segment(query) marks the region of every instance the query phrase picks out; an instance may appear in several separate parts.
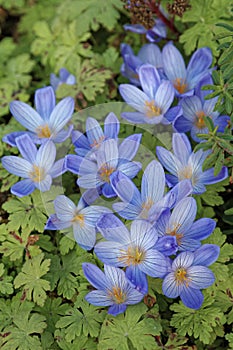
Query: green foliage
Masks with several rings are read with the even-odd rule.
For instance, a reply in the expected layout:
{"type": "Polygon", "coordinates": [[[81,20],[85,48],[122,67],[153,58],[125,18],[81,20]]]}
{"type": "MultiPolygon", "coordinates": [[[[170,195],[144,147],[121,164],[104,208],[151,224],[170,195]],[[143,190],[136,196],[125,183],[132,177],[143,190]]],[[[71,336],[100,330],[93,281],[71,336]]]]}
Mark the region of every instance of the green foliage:
{"type": "Polygon", "coordinates": [[[13,277],[11,276],[7,276],[3,263],[0,263],[0,295],[8,294],[12,294],[13,292],[13,287],[12,283],[13,277]]]}

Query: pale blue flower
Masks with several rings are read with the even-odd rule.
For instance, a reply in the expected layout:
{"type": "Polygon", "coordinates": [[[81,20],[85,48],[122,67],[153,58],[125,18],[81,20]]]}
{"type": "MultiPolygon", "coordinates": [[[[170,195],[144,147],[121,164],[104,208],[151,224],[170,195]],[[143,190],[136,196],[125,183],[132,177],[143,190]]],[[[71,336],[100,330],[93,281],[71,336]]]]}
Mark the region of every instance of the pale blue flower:
{"type": "Polygon", "coordinates": [[[53,73],[50,74],[50,83],[54,90],[55,91],[58,89],[59,85],[64,84],[70,85],[74,85],[76,83],[76,79],[74,75],[69,72],[66,68],[61,68],[59,71],[59,75],[58,77],[53,73]]]}

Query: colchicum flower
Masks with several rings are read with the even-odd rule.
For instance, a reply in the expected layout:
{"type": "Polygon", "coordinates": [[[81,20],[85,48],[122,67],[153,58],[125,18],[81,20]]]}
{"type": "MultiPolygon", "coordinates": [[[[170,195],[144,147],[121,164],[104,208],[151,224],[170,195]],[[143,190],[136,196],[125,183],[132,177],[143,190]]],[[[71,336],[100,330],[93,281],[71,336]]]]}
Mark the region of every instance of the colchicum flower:
{"type": "Polygon", "coordinates": [[[56,148],[52,141],[49,140],[42,144],[38,150],[28,135],[22,135],[16,139],[16,144],[23,158],[16,156],[4,156],[2,159],[2,164],[5,169],[11,173],[20,177],[25,178],[25,180],[18,182],[11,187],[11,193],[19,197],[21,197],[31,194],[36,188],[43,192],[47,191],[50,189],[52,182],[52,178],[58,177],[65,172],[64,166],[64,159],[61,159],[55,162],[56,154],[56,148]]]}
{"type": "Polygon", "coordinates": [[[200,80],[209,72],[210,66],[212,62],[212,57],[211,50],[206,47],[198,49],[192,56],[186,69],[183,57],[178,50],[172,43],[169,43],[163,47],[162,54],[163,66],[165,74],[174,87],[178,96],[190,96],[194,94],[194,89],[200,80]]]}
{"type": "Polygon", "coordinates": [[[154,160],[155,161],[150,162],[143,173],[141,185],[141,194],[135,185],[129,178],[119,171],[112,174],[110,177],[111,184],[114,190],[122,202],[114,203],[113,208],[119,215],[128,220],[141,219],[147,220],[152,223],[154,223],[165,209],[173,207],[178,201],[192,192],[192,187],[189,180],[184,180],[165,195],[165,174],[163,168],[159,162],[154,160]]]}
{"type": "Polygon", "coordinates": [[[180,297],[185,306],[194,309],[199,309],[203,302],[204,297],[200,290],[209,287],[214,283],[215,279],[213,272],[206,267],[212,264],[218,257],[220,250],[218,246],[210,244],[205,244],[193,253],[194,252],[183,252],[179,254],[171,264],[171,272],[168,273],[164,279],[162,289],[163,287],[163,292],[167,297],[172,298],[180,297]]]}
{"type": "Polygon", "coordinates": [[[158,158],[161,163],[172,175],[168,174],[166,176],[167,183],[171,187],[175,185],[180,181],[186,179],[190,179],[192,183],[193,189],[193,194],[200,194],[206,191],[205,185],[213,184],[223,180],[228,177],[228,171],[227,167],[223,167],[217,176],[214,175],[214,168],[211,168],[205,171],[202,171],[202,166],[205,159],[209,153],[208,151],[198,150],[196,153],[192,152],[191,145],[186,135],[182,133],[174,133],[172,139],[173,153],[162,147],[158,146],[157,149],[157,154],[158,158]]]}
{"type": "Polygon", "coordinates": [[[96,223],[102,214],[111,211],[105,207],[97,206],[90,206],[86,207],[85,203],[82,196],[77,206],[67,197],[63,195],[59,195],[54,201],[55,214],[52,214],[49,218],[46,225],[45,229],[52,230],[58,230],[67,228],[72,226],[75,240],[82,248],[88,250],[92,249],[96,241],[96,223]]]}
{"type": "Polygon", "coordinates": [[[202,218],[194,222],[196,216],[197,210],[196,200],[193,198],[188,197],[183,199],[178,203],[174,206],[172,213],[168,210],[164,211],[156,223],[155,228],[161,238],[162,237],[174,236],[176,239],[178,250],[183,251],[194,251],[200,247],[201,243],[200,241],[208,237],[213,231],[216,225],[215,220],[208,218],[202,218]]]}
{"type": "Polygon", "coordinates": [[[74,75],[73,75],[65,68],[61,68],[59,71],[59,77],[58,77],[53,73],[50,74],[50,83],[54,90],[55,91],[58,89],[59,85],[64,84],[70,85],[74,85],[76,83],[76,79],[74,75]]]}
{"type": "Polygon", "coordinates": [[[154,277],[164,277],[167,272],[167,258],[155,248],[155,245],[158,240],[158,234],[150,223],[144,220],[136,220],[132,222],[130,232],[120,220],[112,214],[104,214],[97,223],[97,227],[98,229],[107,241],[97,243],[95,247],[95,252],[98,258],[106,264],[118,267],[126,267],[126,276],[138,290],[145,294],[148,292],[148,285],[146,275],[154,277]]]}
{"type": "Polygon", "coordinates": [[[10,110],[16,120],[30,131],[14,132],[3,137],[3,141],[6,142],[12,146],[16,146],[16,138],[21,135],[26,133],[31,137],[34,143],[41,143],[49,139],[56,143],[61,143],[69,137],[74,126],[70,125],[67,130],[63,129],[70,119],[71,119],[74,108],[74,99],[70,97],[67,97],[63,99],[55,106],[56,101],[54,92],[52,87],[48,86],[37,90],[35,94],[35,102],[36,110],[24,102],[18,101],[14,101],[10,103],[10,110]]]}
{"type": "Polygon", "coordinates": [[[166,113],[169,109],[173,101],[174,97],[174,89],[172,85],[169,81],[162,81],[158,72],[156,68],[148,64],[146,64],[141,66],[138,70],[139,80],[143,91],[136,87],[132,85],[128,84],[121,84],[119,87],[119,91],[126,103],[139,112],[126,112],[122,113],[122,118],[127,120],[136,124],[141,123],[156,124],[163,123],[168,124],[169,122],[166,118],[166,113]]]}
{"type": "Polygon", "coordinates": [[[87,154],[89,158],[95,157],[96,152],[104,141],[108,139],[115,139],[117,140],[120,127],[119,121],[118,120],[114,113],[110,112],[107,116],[104,123],[104,131],[101,127],[98,121],[92,117],[88,117],[86,121],[86,136],[79,131],[74,130],[72,133],[72,141],[75,147],[75,152],[80,156],[85,157],[87,154]]]}
{"type": "Polygon", "coordinates": [[[96,153],[96,161],[93,161],[88,158],[88,154],[85,158],[75,155],[67,155],[65,158],[65,165],[66,169],[80,176],[76,183],[81,187],[87,189],[96,189],[101,188],[102,194],[108,198],[115,197],[116,195],[115,191],[114,191],[110,182],[110,175],[119,170],[129,177],[134,178],[141,168],[141,163],[131,161],[134,157],[140,144],[141,134],[135,134],[126,138],[119,146],[115,139],[110,139],[103,142],[96,153]]]}
{"type": "Polygon", "coordinates": [[[163,21],[159,19],[156,19],[155,21],[155,25],[150,29],[146,29],[143,25],[139,24],[128,24],[124,25],[124,29],[139,34],[146,34],[146,38],[151,42],[156,42],[162,39],[166,38],[167,32],[167,28],[163,21]]]}
{"type": "Polygon", "coordinates": [[[85,298],[88,302],[96,306],[109,306],[108,313],[115,316],[126,311],[127,305],[131,305],[139,303],[143,299],[143,294],[138,291],[139,290],[134,289],[130,283],[127,279],[124,272],[121,269],[106,265],[104,267],[104,274],[96,265],[89,263],[83,263],[83,271],[86,279],[97,289],[88,293],[85,298]]]}

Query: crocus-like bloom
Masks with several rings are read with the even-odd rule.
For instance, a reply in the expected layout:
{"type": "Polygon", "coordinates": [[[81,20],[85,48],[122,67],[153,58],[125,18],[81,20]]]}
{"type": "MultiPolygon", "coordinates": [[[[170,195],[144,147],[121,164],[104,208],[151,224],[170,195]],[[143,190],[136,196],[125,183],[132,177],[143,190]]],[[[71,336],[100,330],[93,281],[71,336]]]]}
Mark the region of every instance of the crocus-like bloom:
{"type": "Polygon", "coordinates": [[[97,289],[88,293],[85,298],[88,302],[96,306],[109,306],[108,313],[115,316],[126,311],[127,305],[138,304],[142,299],[144,295],[137,290],[135,290],[127,279],[124,272],[120,269],[112,266],[104,265],[104,274],[96,265],[89,263],[82,263],[83,271],[86,279],[97,289]]]}
{"type": "Polygon", "coordinates": [[[56,148],[52,141],[49,140],[42,144],[38,150],[28,135],[22,135],[16,139],[16,144],[23,158],[16,156],[6,156],[2,158],[2,164],[5,169],[11,173],[26,179],[16,183],[16,184],[11,187],[11,192],[19,197],[21,197],[31,194],[37,187],[40,191],[44,192],[49,190],[52,183],[52,179],[64,173],[64,159],[61,159],[55,162],[56,154],[56,148]]]}
{"type": "Polygon", "coordinates": [[[194,153],[192,150],[191,145],[186,135],[182,133],[174,133],[172,141],[173,153],[160,146],[157,147],[157,155],[161,164],[173,175],[167,174],[166,176],[167,184],[171,187],[178,183],[180,181],[186,179],[190,179],[192,183],[193,189],[193,194],[200,194],[206,191],[205,185],[213,184],[223,180],[228,177],[228,171],[227,167],[223,167],[217,176],[214,175],[214,168],[211,168],[205,171],[202,171],[202,166],[205,159],[209,153],[208,151],[204,152],[201,149],[194,153]]]}
{"type": "Polygon", "coordinates": [[[162,253],[155,249],[155,245],[158,240],[158,234],[150,223],[144,220],[136,220],[132,222],[130,232],[120,220],[112,214],[104,214],[97,223],[97,227],[101,233],[107,240],[107,241],[97,243],[95,247],[95,252],[98,258],[106,264],[118,267],[126,267],[126,275],[133,285],[144,294],[148,292],[148,287],[146,275],[154,277],[164,277],[167,272],[167,258],[162,253]]]}
{"type": "Polygon", "coordinates": [[[162,20],[158,19],[155,20],[155,25],[150,29],[146,29],[143,25],[139,24],[128,24],[124,25],[124,29],[139,34],[146,34],[146,38],[151,42],[155,42],[160,40],[164,38],[166,38],[167,33],[167,29],[165,24],[164,24],[162,20]]]}
{"type": "Polygon", "coordinates": [[[212,62],[212,57],[211,50],[206,47],[199,49],[193,54],[186,69],[184,60],[178,49],[171,43],[166,44],[162,51],[162,55],[164,71],[167,77],[171,82],[176,90],[177,96],[189,96],[193,95],[195,87],[202,78],[208,73],[210,66],[212,62]]]}
{"type": "Polygon", "coordinates": [[[168,122],[166,119],[166,113],[170,107],[173,101],[174,97],[174,89],[172,85],[169,81],[161,81],[160,75],[155,67],[148,64],[144,64],[138,69],[138,73],[141,86],[143,91],[136,87],[132,85],[128,84],[120,84],[119,90],[124,100],[132,107],[139,112],[126,112],[122,113],[122,117],[131,122],[136,123],[141,123],[156,124],[163,123],[167,124],[168,122]]]}
{"type": "Polygon", "coordinates": [[[165,174],[163,168],[159,162],[154,160],[155,161],[150,162],[143,173],[141,185],[141,194],[135,185],[129,178],[119,171],[112,174],[110,177],[111,184],[114,190],[122,201],[123,202],[114,203],[113,208],[119,215],[128,220],[141,219],[145,219],[153,223],[157,220],[161,213],[167,208],[172,208],[178,201],[192,192],[192,187],[189,180],[185,180],[176,186],[164,196],[165,188],[165,174]]]}
{"type": "Polygon", "coordinates": [[[52,87],[48,86],[37,90],[35,94],[35,104],[36,110],[24,102],[18,101],[14,101],[10,103],[10,110],[16,120],[31,132],[14,132],[3,137],[3,141],[6,142],[12,146],[16,146],[16,142],[15,139],[23,133],[27,133],[35,143],[41,143],[49,139],[56,143],[61,143],[69,137],[73,127],[70,125],[67,130],[63,129],[70,119],[71,119],[74,108],[74,99],[70,97],[67,97],[63,99],[55,106],[56,101],[54,92],[52,87]]]}
{"type": "Polygon", "coordinates": [[[88,117],[86,121],[86,136],[81,132],[76,130],[72,132],[72,141],[75,146],[75,151],[78,155],[83,157],[87,155],[87,153],[90,158],[94,157],[96,152],[102,143],[103,142],[108,139],[117,139],[120,127],[119,121],[118,120],[114,113],[110,112],[107,116],[104,123],[104,131],[101,127],[98,121],[92,117],[88,117]]]}
{"type": "Polygon", "coordinates": [[[199,309],[203,302],[204,297],[200,290],[209,287],[214,283],[215,279],[213,272],[206,267],[212,264],[218,257],[220,249],[215,245],[207,244],[204,245],[194,252],[183,252],[179,254],[171,264],[171,272],[164,278],[163,285],[163,292],[167,297],[172,298],[180,297],[185,306],[194,309],[199,309]]]}
{"type": "Polygon", "coordinates": [[[95,243],[96,239],[96,230],[95,226],[97,221],[103,213],[110,212],[110,210],[104,207],[100,206],[90,206],[86,207],[82,197],[81,198],[77,206],[67,197],[63,195],[59,195],[54,201],[54,205],[55,213],[50,216],[47,222],[45,229],[51,230],[55,230],[64,229],[69,227],[73,227],[74,238],[79,245],[84,249],[88,250],[92,249],[95,243]]]}
{"type": "Polygon", "coordinates": [[[156,229],[160,237],[167,236],[175,236],[179,251],[193,251],[197,249],[201,246],[201,241],[209,236],[215,228],[216,224],[214,220],[209,218],[202,218],[194,222],[196,216],[197,210],[196,200],[193,198],[188,197],[183,199],[178,203],[175,206],[171,214],[169,210],[163,212],[158,220],[155,225],[156,229]]]}
{"type": "Polygon", "coordinates": [[[65,68],[61,68],[59,71],[59,77],[58,77],[53,73],[51,73],[50,78],[50,83],[54,90],[55,91],[58,89],[59,85],[64,84],[70,85],[74,85],[76,83],[76,79],[74,75],[73,75],[65,68]]]}
{"type": "Polygon", "coordinates": [[[134,157],[138,149],[141,138],[141,134],[135,134],[128,137],[118,146],[117,140],[113,139],[110,139],[103,142],[96,153],[96,161],[88,160],[88,156],[84,158],[76,155],[67,155],[65,158],[65,165],[66,169],[80,176],[76,183],[81,187],[87,189],[94,189],[101,188],[103,195],[108,198],[115,197],[116,195],[110,183],[110,175],[118,170],[122,172],[130,178],[134,178],[141,168],[141,163],[131,161],[134,157]]]}
{"type": "Polygon", "coordinates": [[[207,134],[209,131],[207,126],[205,125],[204,116],[207,116],[211,118],[215,126],[218,126],[218,131],[223,132],[227,124],[231,117],[224,115],[220,116],[220,112],[214,111],[218,98],[218,97],[207,100],[205,100],[206,93],[210,93],[210,91],[202,91],[201,86],[213,84],[212,77],[208,74],[207,76],[203,78],[198,86],[195,90],[195,95],[193,96],[183,98],[180,103],[181,107],[182,107],[183,115],[177,117],[173,124],[176,131],[181,132],[186,132],[191,131],[191,137],[197,142],[203,141],[196,134],[207,134]]]}

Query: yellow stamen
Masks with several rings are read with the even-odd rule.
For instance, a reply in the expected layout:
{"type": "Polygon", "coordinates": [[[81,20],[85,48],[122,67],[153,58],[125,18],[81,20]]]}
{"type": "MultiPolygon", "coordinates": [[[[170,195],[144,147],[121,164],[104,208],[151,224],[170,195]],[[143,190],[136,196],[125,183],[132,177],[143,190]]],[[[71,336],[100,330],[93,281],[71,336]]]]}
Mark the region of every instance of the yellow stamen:
{"type": "Polygon", "coordinates": [[[188,85],[185,81],[185,79],[181,78],[176,78],[174,82],[173,83],[175,89],[181,94],[182,94],[187,91],[187,87],[188,85]]]}
{"type": "Polygon", "coordinates": [[[179,170],[178,177],[180,181],[186,179],[191,179],[193,174],[192,167],[189,165],[185,167],[180,171],[179,170]]]}
{"type": "Polygon", "coordinates": [[[108,294],[112,299],[113,297],[113,299],[116,304],[120,304],[125,302],[126,298],[126,294],[124,293],[120,287],[115,286],[111,288],[113,289],[111,290],[109,290],[108,294]]]}
{"type": "Polygon", "coordinates": [[[33,171],[29,173],[29,175],[32,180],[32,181],[36,182],[40,182],[41,181],[45,178],[45,171],[44,169],[39,167],[40,166],[33,165],[33,171]]]}
{"type": "Polygon", "coordinates": [[[128,249],[126,250],[121,250],[122,255],[118,258],[118,260],[124,263],[128,266],[133,265],[137,265],[141,263],[144,259],[145,255],[145,252],[138,247],[128,247],[128,249]]]}
{"type": "Polygon", "coordinates": [[[50,128],[49,128],[48,124],[44,124],[46,125],[40,126],[38,127],[36,131],[37,132],[37,136],[41,138],[50,138],[52,133],[51,132],[50,128]]]}
{"type": "Polygon", "coordinates": [[[82,214],[78,214],[74,216],[72,220],[72,222],[78,222],[81,227],[85,226],[84,225],[84,215],[82,214]]]}
{"type": "Polygon", "coordinates": [[[94,147],[98,148],[104,140],[105,138],[104,134],[103,136],[102,136],[97,140],[93,140],[95,141],[91,144],[90,145],[93,149],[94,147]]]}
{"type": "Polygon", "coordinates": [[[102,166],[99,171],[99,174],[101,178],[104,182],[108,182],[108,183],[110,182],[110,178],[109,178],[111,174],[115,171],[115,168],[108,167],[106,163],[105,165],[102,166]]]}
{"type": "Polygon", "coordinates": [[[179,285],[184,284],[185,282],[186,287],[188,287],[190,280],[187,276],[187,271],[183,268],[178,268],[175,272],[175,276],[176,284],[179,285]]]}
{"type": "Polygon", "coordinates": [[[145,102],[146,108],[146,113],[147,117],[151,118],[157,116],[161,115],[161,111],[160,107],[159,107],[155,105],[155,101],[153,100],[151,101],[147,101],[145,102]]]}
{"type": "Polygon", "coordinates": [[[153,206],[154,202],[153,200],[149,198],[146,202],[143,202],[142,207],[143,209],[140,215],[141,218],[146,219],[148,218],[148,213],[152,206],[153,206]]]}
{"type": "Polygon", "coordinates": [[[203,116],[204,118],[205,114],[203,111],[199,111],[201,112],[197,112],[196,115],[197,119],[196,117],[195,125],[200,129],[202,129],[206,127],[206,126],[203,116]]]}

